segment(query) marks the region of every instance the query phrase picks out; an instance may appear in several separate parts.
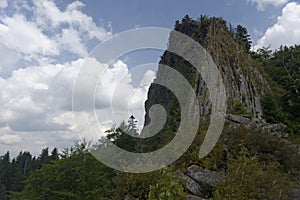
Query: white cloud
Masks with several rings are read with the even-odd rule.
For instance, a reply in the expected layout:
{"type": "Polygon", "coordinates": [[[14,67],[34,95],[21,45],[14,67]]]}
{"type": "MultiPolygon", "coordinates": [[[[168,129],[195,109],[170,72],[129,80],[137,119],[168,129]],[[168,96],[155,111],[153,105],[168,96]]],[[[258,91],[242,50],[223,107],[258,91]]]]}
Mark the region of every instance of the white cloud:
{"type": "Polygon", "coordinates": [[[0,0],[0,9],[3,9],[7,7],[8,5],[8,4],[7,0],[0,0]]]}
{"type": "Polygon", "coordinates": [[[140,86],[146,87],[144,86],[148,87],[150,83],[151,84],[154,80],[155,76],[156,76],[154,71],[150,70],[147,70],[145,73],[143,78],[140,82],[140,86]]]}
{"type": "Polygon", "coordinates": [[[82,43],[79,32],[73,29],[63,29],[62,32],[61,41],[64,50],[67,50],[73,53],[81,56],[84,57],[87,55],[87,50],[86,46],[82,43]]]}
{"type": "MultiPolygon", "coordinates": [[[[93,70],[85,78],[85,82],[80,85],[81,104],[85,103],[85,93],[91,86],[89,80],[97,77],[103,72],[95,94],[96,111],[98,122],[89,126],[91,130],[98,130],[95,126],[100,126],[101,133],[111,127],[114,122],[119,123],[128,118],[132,113],[138,120],[140,128],[143,124],[144,116],[144,103],[146,99],[149,86],[156,74],[150,69],[137,74],[141,78],[134,79],[135,75],[124,62],[118,61],[109,67],[93,58],[81,59],[88,53],[88,43],[95,40],[102,41],[111,35],[111,27],[105,28],[96,24],[93,18],[84,13],[81,9],[84,5],[81,1],[76,1],[67,5],[65,9],[58,8],[53,0],[45,0],[43,1],[29,1],[21,1],[17,3],[12,3],[16,9],[15,13],[5,14],[5,12],[0,12],[0,121],[0,150],[11,150],[15,156],[20,150],[28,150],[37,155],[42,148],[49,146],[51,148],[55,147],[62,148],[70,146],[78,137],[72,110],[72,99],[73,85],[81,66],[85,62],[92,66],[93,70]],[[70,54],[70,59],[58,60],[70,54]]],[[[88,139],[97,139],[101,134],[85,131],[80,134],[88,139]]],[[[94,113],[90,111],[80,110],[79,114],[83,120],[88,118],[94,113]]],[[[3,0],[0,0],[0,7],[7,7],[3,0]]]]}
{"type": "Polygon", "coordinates": [[[10,49],[4,44],[0,42],[0,76],[9,76],[11,71],[14,69],[15,69],[15,64],[19,61],[20,57],[20,55],[14,50],[10,49]]]}
{"type": "Polygon", "coordinates": [[[8,48],[14,49],[21,53],[26,54],[35,54],[40,53],[43,55],[56,55],[59,53],[57,43],[48,38],[36,25],[35,23],[29,21],[22,15],[17,14],[12,17],[8,17],[6,16],[1,19],[2,24],[0,24],[0,38],[1,42],[5,44],[8,48]]]}
{"type": "Polygon", "coordinates": [[[44,1],[34,1],[36,8],[36,15],[38,19],[38,23],[45,26],[49,26],[52,28],[57,28],[61,25],[68,25],[72,29],[78,31],[78,34],[85,34],[89,39],[96,38],[101,41],[111,35],[112,33],[103,28],[104,27],[97,26],[93,20],[93,18],[83,13],[80,8],[85,6],[81,1],[77,1],[70,3],[64,11],[59,10],[53,1],[47,0],[44,1]]]}
{"type": "MultiPolygon", "coordinates": [[[[80,86],[81,96],[84,104],[85,91],[94,86],[89,85],[89,80],[94,77],[98,79],[98,76],[103,72],[96,91],[96,111],[99,123],[94,123],[89,126],[91,130],[97,130],[99,125],[102,133],[87,130],[81,133],[81,136],[90,139],[96,139],[114,123],[113,113],[116,114],[116,122],[126,121],[129,115],[134,114],[138,119],[140,128],[142,126],[144,115],[144,101],[146,100],[148,88],[155,75],[154,71],[148,70],[144,73],[139,86],[135,87],[132,86],[132,75],[126,64],[121,61],[118,61],[110,67],[105,64],[99,63],[95,58],[88,58],[85,60],[81,59],[65,64],[51,64],[40,66],[33,66],[13,71],[11,77],[4,79],[0,77],[0,128],[7,127],[11,130],[11,134],[3,134],[0,139],[5,139],[6,144],[18,139],[17,136],[26,134],[26,143],[31,145],[33,149],[40,149],[45,146],[55,146],[55,141],[60,139],[59,144],[66,147],[70,146],[74,140],[78,139],[72,112],[72,98],[73,84],[84,61],[89,65],[92,65],[95,70],[85,77],[86,82],[80,86]],[[112,109],[110,104],[113,100],[115,104],[112,109]]],[[[81,110],[77,113],[86,119],[94,112],[81,110]]],[[[17,146],[24,147],[16,143],[17,146]]]]}
{"type": "Polygon", "coordinates": [[[9,127],[3,127],[1,128],[0,129],[0,144],[5,145],[11,145],[20,143],[22,141],[22,137],[20,135],[16,135],[9,127]]]}
{"type": "Polygon", "coordinates": [[[55,89],[53,83],[56,74],[64,69],[61,65],[57,65],[55,66],[50,66],[30,67],[14,71],[11,77],[7,79],[2,79],[2,87],[0,96],[1,108],[0,119],[1,119],[0,123],[9,125],[14,131],[29,131],[66,130],[67,128],[66,124],[58,124],[53,122],[52,118],[56,111],[55,106],[60,103],[54,101],[56,96],[53,91],[55,89]]]}
{"type": "MultiPolygon", "coordinates": [[[[91,41],[102,41],[111,35],[111,23],[105,28],[95,22],[93,18],[89,16],[81,10],[84,5],[81,1],[75,1],[69,4],[64,8],[59,8],[54,0],[34,1],[14,1],[9,4],[4,0],[0,0],[0,8],[14,7],[10,9],[5,9],[0,12],[0,107],[0,150],[10,150],[14,156],[21,150],[28,150],[37,155],[46,146],[62,148],[72,145],[74,140],[79,139],[73,118],[72,107],[72,98],[73,84],[80,68],[84,61],[82,57],[86,56],[89,49],[93,48],[91,41]],[[6,10],[11,11],[6,14],[6,10]]],[[[112,94],[109,88],[102,88],[97,94],[100,98],[96,100],[100,120],[103,122],[102,129],[107,129],[112,123],[107,100],[112,94]],[[109,92],[105,94],[104,89],[109,92]]],[[[115,86],[117,80],[112,77],[129,73],[126,64],[120,62],[107,70],[104,80],[111,81],[115,86]]],[[[94,59],[95,68],[105,69],[107,65],[99,63],[94,59]]],[[[92,86],[85,83],[81,86],[83,91],[92,86]]],[[[129,81],[127,87],[132,88],[129,81]]],[[[104,85],[111,86],[106,81],[104,85]]]]}
{"type": "Polygon", "coordinates": [[[292,3],[289,3],[283,8],[281,16],[278,17],[277,20],[276,24],[268,28],[264,34],[258,41],[254,48],[255,50],[259,48],[264,47],[270,46],[273,50],[278,48],[282,45],[286,45],[288,46],[298,44],[300,44],[300,4],[299,4],[295,2],[290,2],[292,3]]]}
{"type": "MultiPolygon", "coordinates": [[[[97,39],[98,41],[102,41],[112,34],[110,30],[96,24],[93,18],[82,12],[81,8],[85,6],[82,2],[78,1],[73,2],[67,5],[65,9],[60,9],[53,0],[45,0],[43,1],[25,1],[21,3],[15,3],[16,11],[8,15],[4,12],[0,13],[0,43],[3,43],[7,48],[15,51],[23,56],[22,58],[30,63],[38,63],[43,64],[49,62],[58,63],[57,59],[62,53],[65,57],[70,54],[70,60],[86,56],[88,51],[87,43],[91,40],[97,39]],[[31,2],[30,7],[29,2],[31,2]]],[[[0,1],[0,7],[2,1],[0,1]]]]}
{"type": "Polygon", "coordinates": [[[257,9],[260,11],[265,11],[266,7],[270,5],[277,7],[279,7],[286,4],[286,3],[290,1],[288,0],[247,0],[247,2],[250,2],[254,4],[257,4],[257,9]]]}

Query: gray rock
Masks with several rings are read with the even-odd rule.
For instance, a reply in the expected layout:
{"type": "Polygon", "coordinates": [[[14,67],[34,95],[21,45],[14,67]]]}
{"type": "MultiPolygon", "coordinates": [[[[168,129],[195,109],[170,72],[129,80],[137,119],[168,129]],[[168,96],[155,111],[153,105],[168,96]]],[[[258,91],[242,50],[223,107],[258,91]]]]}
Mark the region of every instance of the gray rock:
{"type": "Polygon", "coordinates": [[[206,192],[204,188],[201,188],[199,184],[194,180],[188,176],[184,175],[183,173],[179,173],[179,176],[183,178],[186,182],[186,187],[192,194],[197,196],[200,197],[204,197],[206,196],[206,192]]]}
{"type": "Polygon", "coordinates": [[[283,131],[288,127],[284,124],[280,123],[278,124],[268,124],[262,127],[263,129],[268,131],[271,132],[283,131]]]}
{"type": "Polygon", "coordinates": [[[228,113],[225,117],[226,120],[237,123],[241,124],[245,124],[253,122],[252,121],[250,118],[238,115],[229,114],[228,113]]]}
{"type": "Polygon", "coordinates": [[[208,200],[194,195],[188,195],[188,196],[187,200],[208,200]]]}
{"type": "Polygon", "coordinates": [[[233,123],[237,124],[238,126],[241,125],[249,129],[262,129],[267,131],[271,133],[274,137],[281,138],[287,138],[288,136],[288,134],[283,131],[288,127],[286,125],[281,123],[277,124],[270,124],[265,122],[265,120],[256,118],[251,119],[251,117],[247,116],[239,115],[227,114],[225,117],[226,120],[233,123]]]}
{"type": "Polygon", "coordinates": [[[190,177],[194,180],[199,183],[201,187],[209,189],[214,189],[218,183],[222,180],[219,175],[215,172],[205,169],[195,165],[191,165],[187,170],[185,174],[190,177]]]}
{"type": "MultiPolygon", "coordinates": [[[[218,34],[210,32],[215,28],[208,28],[208,32],[205,38],[202,38],[200,43],[206,44],[205,46],[206,50],[211,56],[215,63],[222,77],[222,80],[226,89],[226,94],[227,98],[243,104],[248,114],[253,118],[262,119],[263,114],[260,95],[269,88],[267,81],[249,55],[237,44],[230,38],[225,39],[224,35],[220,29],[218,34]],[[224,48],[231,49],[231,53],[224,52],[224,48]]],[[[160,63],[166,65],[180,72],[184,71],[187,80],[191,80],[194,84],[192,84],[194,90],[199,100],[199,109],[201,121],[208,121],[211,112],[212,103],[207,84],[204,80],[208,80],[212,78],[210,74],[201,74],[194,69],[191,65],[184,64],[184,59],[180,58],[176,55],[164,54],[160,63]]],[[[174,97],[167,91],[156,85],[155,83],[162,82],[167,77],[161,65],[159,65],[156,78],[153,84],[150,86],[148,94],[148,99],[145,104],[146,113],[145,126],[151,121],[148,115],[151,105],[159,103],[164,104],[167,111],[174,102],[174,97]]],[[[193,37],[191,29],[186,27],[181,30],[190,30],[184,33],[193,37]]],[[[169,43],[170,46],[176,46],[176,42],[170,38],[169,43]]],[[[187,54],[190,49],[187,48],[182,52],[187,54]]],[[[197,29],[201,29],[201,26],[193,28],[197,29]]],[[[228,110],[233,106],[234,105],[229,105],[228,110]]]]}
{"type": "Polygon", "coordinates": [[[178,176],[182,177],[186,182],[186,188],[190,191],[191,195],[190,194],[190,199],[194,199],[196,200],[196,196],[199,199],[203,199],[212,197],[214,191],[217,184],[218,183],[222,180],[221,176],[217,173],[203,168],[195,165],[191,165],[184,174],[179,172],[178,176]]]}

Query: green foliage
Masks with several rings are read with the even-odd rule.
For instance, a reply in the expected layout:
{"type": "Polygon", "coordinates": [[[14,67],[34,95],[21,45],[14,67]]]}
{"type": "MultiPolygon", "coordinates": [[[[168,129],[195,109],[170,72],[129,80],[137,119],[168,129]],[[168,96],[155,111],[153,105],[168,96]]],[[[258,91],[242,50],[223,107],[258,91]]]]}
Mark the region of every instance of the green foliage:
{"type": "Polygon", "coordinates": [[[268,93],[264,94],[261,99],[262,106],[264,113],[264,117],[268,122],[273,123],[287,123],[287,118],[286,113],[283,112],[280,106],[280,102],[278,102],[278,98],[279,98],[276,94],[268,93]]]}
{"type": "Polygon", "coordinates": [[[137,149],[138,139],[134,137],[133,136],[138,134],[136,129],[135,128],[131,128],[131,126],[136,126],[134,125],[129,125],[131,124],[126,125],[125,122],[122,122],[120,126],[117,128],[113,128],[107,131],[106,130],[107,135],[107,139],[114,143],[116,145],[125,150],[133,152],[137,151],[137,149]]]}
{"type": "Polygon", "coordinates": [[[262,65],[264,70],[269,76],[273,82],[271,94],[267,94],[262,98],[263,107],[266,119],[270,122],[281,122],[287,124],[289,127],[289,132],[300,135],[300,94],[299,96],[300,88],[300,46],[297,45],[289,47],[281,47],[273,53],[267,48],[263,48],[258,50],[252,57],[259,61],[262,65]],[[280,93],[276,92],[281,89],[280,93]]]}
{"type": "Polygon", "coordinates": [[[226,151],[224,151],[224,149],[221,139],[214,147],[210,153],[204,158],[200,160],[200,166],[215,171],[217,171],[224,168],[226,166],[227,162],[226,155],[226,151]]]}
{"type": "Polygon", "coordinates": [[[224,181],[219,184],[214,195],[214,199],[288,199],[293,190],[299,186],[300,164],[300,156],[295,148],[284,140],[275,137],[266,131],[260,130],[254,127],[249,127],[226,125],[219,141],[210,154],[205,158],[201,160],[201,166],[214,170],[223,171],[224,181]]]}
{"type": "Polygon", "coordinates": [[[251,157],[255,156],[260,162],[267,163],[280,163],[280,169],[291,174],[292,172],[295,175],[299,174],[300,170],[300,156],[295,148],[284,140],[275,137],[266,131],[253,128],[239,127],[228,127],[223,134],[224,140],[229,153],[233,156],[239,155],[243,148],[247,149],[251,157]]]}
{"type": "Polygon", "coordinates": [[[32,173],[25,181],[25,189],[21,192],[16,192],[11,195],[11,200],[21,200],[26,199],[30,200],[37,199],[45,199],[52,200],[60,199],[85,200],[83,199],[92,200],[99,200],[103,198],[111,196],[113,187],[112,179],[115,175],[113,170],[105,166],[98,161],[91,155],[82,151],[77,150],[69,157],[65,159],[56,161],[46,165],[32,173]]]}
{"type": "Polygon", "coordinates": [[[20,152],[17,157],[11,160],[9,151],[4,155],[0,157],[0,199],[8,199],[9,194],[22,191],[24,188],[24,180],[30,176],[32,172],[40,168],[44,165],[58,159],[57,151],[55,148],[50,156],[48,153],[48,148],[43,150],[38,158],[34,157],[28,152],[20,152]]]}
{"type": "MultiPolygon", "coordinates": [[[[300,156],[289,142],[275,137],[265,131],[252,127],[234,126],[226,125],[222,137],[213,150],[206,158],[199,160],[198,156],[199,150],[206,132],[201,127],[193,143],[187,152],[168,169],[144,174],[135,174],[116,172],[100,163],[88,153],[88,142],[78,143],[69,149],[65,149],[60,156],[55,148],[49,156],[48,148],[43,150],[38,158],[33,157],[29,152],[21,152],[16,158],[11,160],[9,152],[0,158],[0,199],[22,200],[59,199],[86,199],[97,200],[112,197],[117,200],[122,200],[128,195],[141,200],[146,199],[187,199],[187,194],[183,187],[184,183],[173,174],[177,171],[183,171],[192,164],[197,164],[209,169],[224,172],[224,181],[219,184],[214,195],[214,199],[288,199],[290,193],[299,182],[300,168],[300,156]]],[[[252,56],[263,68],[270,78],[271,90],[262,96],[262,104],[265,118],[270,123],[284,123],[288,125],[294,141],[300,141],[296,136],[300,129],[300,69],[300,46],[282,47],[273,53],[267,48],[260,49],[257,53],[252,52],[252,56]]],[[[208,48],[214,57],[224,57],[218,61],[246,68],[248,63],[246,51],[250,52],[251,42],[250,37],[246,28],[240,25],[234,28],[221,18],[202,16],[197,20],[192,20],[187,14],[181,22],[177,21],[174,29],[192,37],[201,44],[208,48]],[[236,49],[244,49],[241,53],[238,53],[236,49]],[[214,41],[215,36],[219,41],[214,41]]],[[[165,106],[168,116],[167,122],[163,130],[153,137],[142,140],[131,136],[138,134],[134,118],[116,128],[107,131],[107,139],[123,149],[133,152],[149,152],[160,148],[172,140],[180,122],[180,110],[178,102],[171,92],[152,85],[150,89],[160,91],[161,93],[149,92],[149,99],[146,104],[146,109],[153,103],[158,103],[165,106]]],[[[194,86],[197,73],[190,63],[178,56],[166,51],[163,55],[160,63],[171,66],[178,71],[194,86]]],[[[228,100],[229,113],[236,114],[248,114],[245,106],[242,102],[232,99],[228,100]]],[[[146,116],[146,122],[150,120],[146,116]]]]}
{"type": "Polygon", "coordinates": [[[272,50],[270,50],[270,47],[263,47],[259,49],[258,49],[256,54],[253,54],[257,56],[256,58],[258,58],[262,60],[262,61],[266,61],[270,59],[272,55],[272,50]]]}
{"type": "Polygon", "coordinates": [[[187,194],[184,190],[182,183],[180,183],[178,177],[177,177],[170,173],[171,172],[167,169],[163,169],[162,172],[160,180],[153,186],[150,186],[149,200],[167,200],[174,199],[183,200],[187,199],[187,194]]]}
{"type": "Polygon", "coordinates": [[[230,97],[227,101],[227,105],[228,109],[227,113],[239,115],[246,115],[250,113],[246,110],[246,106],[241,102],[235,99],[231,98],[230,97]]]}
{"type": "Polygon", "coordinates": [[[289,195],[292,189],[293,189],[292,184],[285,174],[281,172],[278,168],[278,163],[267,163],[259,162],[255,156],[250,156],[247,149],[243,148],[238,157],[234,158],[229,155],[227,164],[228,163],[226,171],[225,181],[220,183],[217,188],[214,199],[218,200],[229,199],[237,199],[241,200],[256,199],[289,199],[289,195]]]}
{"type": "Polygon", "coordinates": [[[159,180],[161,176],[159,171],[154,171],[156,172],[152,172],[143,174],[138,174],[119,172],[115,178],[114,177],[114,182],[116,185],[116,187],[114,191],[114,199],[119,200],[123,200],[128,195],[139,199],[144,200],[148,199],[148,195],[150,191],[150,185],[155,185],[159,180]]]}
{"type": "Polygon", "coordinates": [[[240,25],[239,25],[233,30],[235,30],[234,37],[237,42],[243,45],[244,45],[244,46],[248,53],[249,52],[251,47],[252,43],[250,36],[248,33],[247,29],[244,27],[240,25]]]}

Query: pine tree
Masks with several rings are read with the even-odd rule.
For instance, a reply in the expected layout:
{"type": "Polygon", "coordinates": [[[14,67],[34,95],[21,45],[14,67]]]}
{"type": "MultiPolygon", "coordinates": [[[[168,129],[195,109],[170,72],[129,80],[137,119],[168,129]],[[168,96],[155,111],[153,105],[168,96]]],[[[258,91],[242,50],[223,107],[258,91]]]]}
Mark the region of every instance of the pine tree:
{"type": "Polygon", "coordinates": [[[128,123],[127,130],[130,134],[137,135],[137,130],[138,132],[137,125],[137,120],[135,120],[135,118],[132,114],[129,118],[128,123]]]}
{"type": "Polygon", "coordinates": [[[244,27],[240,25],[238,25],[235,29],[235,34],[234,36],[236,40],[237,41],[242,44],[244,44],[247,51],[249,52],[251,48],[252,42],[249,34],[248,33],[247,29],[244,27]]]}

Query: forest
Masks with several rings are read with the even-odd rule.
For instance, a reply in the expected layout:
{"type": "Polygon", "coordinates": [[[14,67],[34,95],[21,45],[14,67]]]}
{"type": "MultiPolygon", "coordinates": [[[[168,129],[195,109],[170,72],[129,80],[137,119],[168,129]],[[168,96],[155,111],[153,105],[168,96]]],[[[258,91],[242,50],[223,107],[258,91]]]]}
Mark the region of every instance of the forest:
{"type": "MultiPolygon", "coordinates": [[[[164,200],[173,199],[186,199],[192,194],[187,186],[187,180],[178,176],[178,172],[184,173],[189,166],[196,165],[218,173],[223,178],[212,191],[207,193],[206,199],[292,199],[300,188],[300,89],[300,45],[290,46],[283,46],[273,52],[268,46],[253,52],[251,38],[246,28],[241,25],[234,27],[221,18],[201,16],[196,21],[187,16],[180,21],[176,21],[174,29],[189,35],[211,51],[213,55],[220,55],[216,60],[217,65],[237,63],[243,70],[251,72],[253,66],[266,79],[267,85],[256,89],[260,93],[264,124],[284,124],[285,129],[275,133],[263,128],[255,128],[251,126],[226,122],[223,132],[217,144],[209,155],[203,159],[199,159],[198,152],[206,132],[207,124],[203,122],[199,127],[197,135],[189,150],[175,162],[164,169],[144,174],[134,174],[116,171],[106,166],[93,157],[89,152],[90,146],[88,141],[79,141],[61,151],[57,149],[49,150],[48,148],[42,149],[39,156],[34,156],[29,152],[21,152],[14,159],[8,152],[0,157],[0,200],[46,200],[69,199],[75,200],[136,199],[164,200]],[[217,45],[221,44],[223,51],[209,45],[212,37],[217,45]],[[225,54],[233,58],[238,57],[239,62],[225,59],[225,54]],[[222,32],[217,36],[211,35],[214,29],[222,32]],[[240,50],[237,54],[235,48],[240,50]]],[[[128,130],[136,134],[135,123],[122,123],[119,127],[108,130],[106,138],[124,149],[134,152],[145,152],[162,147],[172,139],[177,128],[179,112],[177,102],[172,100],[165,102],[169,117],[163,130],[155,137],[143,140],[133,139],[122,130],[128,130]]],[[[192,83],[196,85],[194,71],[189,70],[189,64],[173,56],[169,52],[165,52],[159,62],[176,66],[179,62],[182,67],[178,70],[192,83]]],[[[228,112],[235,115],[242,116],[250,115],[246,104],[242,101],[228,100],[229,107],[228,112]]],[[[151,98],[156,92],[150,93],[146,105],[146,110],[156,97],[151,98]]]]}

